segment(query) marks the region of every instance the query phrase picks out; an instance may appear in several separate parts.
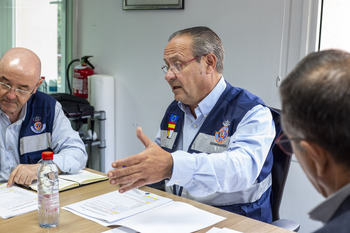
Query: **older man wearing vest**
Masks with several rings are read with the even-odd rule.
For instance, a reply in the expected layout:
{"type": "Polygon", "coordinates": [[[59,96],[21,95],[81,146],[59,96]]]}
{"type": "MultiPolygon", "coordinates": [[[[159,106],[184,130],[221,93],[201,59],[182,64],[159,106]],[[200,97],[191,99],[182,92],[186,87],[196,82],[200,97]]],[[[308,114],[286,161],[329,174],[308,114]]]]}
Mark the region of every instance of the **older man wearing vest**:
{"type": "Polygon", "coordinates": [[[231,86],[223,77],[224,48],[220,39],[215,32],[206,27],[193,27],[176,32],[170,36],[169,41],[164,51],[164,60],[165,64],[162,68],[165,73],[165,78],[174,94],[174,100],[167,109],[160,125],[160,129],[155,143],[149,140],[138,127],[137,135],[146,148],[143,152],[115,162],[111,165],[115,168],[108,173],[111,184],[121,184],[120,193],[136,187],[161,181],[166,178],[165,189],[170,192],[265,222],[271,222],[272,218],[270,199],[271,189],[271,169],[273,162],[273,155],[271,150],[275,137],[280,133],[280,126],[274,119],[279,115],[267,107],[260,98],[243,89],[231,86]]]}
{"type": "Polygon", "coordinates": [[[9,187],[15,183],[23,185],[30,185],[37,177],[37,171],[41,157],[41,152],[49,150],[54,152],[54,162],[58,167],[60,172],[64,172],[73,173],[85,167],[87,159],[85,147],[77,132],[72,129],[70,121],[64,114],[61,106],[55,99],[44,93],[37,91],[38,86],[42,83],[41,74],[41,62],[38,56],[30,50],[25,48],[14,48],[7,50],[0,61],[0,173],[0,183],[7,181],[9,187]]]}

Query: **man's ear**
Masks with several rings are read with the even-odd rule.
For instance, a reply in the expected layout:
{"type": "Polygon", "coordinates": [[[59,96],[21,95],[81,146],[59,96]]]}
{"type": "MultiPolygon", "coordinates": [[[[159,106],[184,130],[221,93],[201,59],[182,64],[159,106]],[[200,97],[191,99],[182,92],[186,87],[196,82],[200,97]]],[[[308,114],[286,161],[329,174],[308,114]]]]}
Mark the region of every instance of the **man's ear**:
{"type": "Polygon", "coordinates": [[[207,72],[212,72],[214,71],[216,67],[217,60],[216,56],[212,53],[210,53],[206,55],[205,58],[206,58],[207,72]]]}
{"type": "Polygon", "coordinates": [[[304,140],[300,141],[300,145],[305,151],[307,155],[312,161],[316,170],[316,172],[317,176],[322,177],[326,174],[329,168],[331,158],[329,153],[323,148],[317,144],[315,143],[304,140]]]}
{"type": "Polygon", "coordinates": [[[37,84],[34,90],[33,89],[33,94],[35,94],[39,86],[40,86],[44,79],[42,77],[37,84]]]}

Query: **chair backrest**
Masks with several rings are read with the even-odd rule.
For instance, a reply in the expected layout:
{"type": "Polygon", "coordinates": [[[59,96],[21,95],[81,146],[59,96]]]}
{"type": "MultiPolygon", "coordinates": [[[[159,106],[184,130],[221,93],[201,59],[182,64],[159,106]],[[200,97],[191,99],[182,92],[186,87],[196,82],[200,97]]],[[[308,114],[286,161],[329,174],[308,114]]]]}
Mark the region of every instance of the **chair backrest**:
{"type": "MultiPolygon", "coordinates": [[[[285,153],[281,150],[277,144],[275,144],[273,148],[273,154],[274,160],[273,158],[272,177],[272,194],[271,199],[272,211],[273,221],[281,219],[280,218],[279,211],[283,195],[284,189],[288,174],[291,162],[292,156],[285,153]]],[[[281,134],[283,133],[282,131],[281,134]]]]}

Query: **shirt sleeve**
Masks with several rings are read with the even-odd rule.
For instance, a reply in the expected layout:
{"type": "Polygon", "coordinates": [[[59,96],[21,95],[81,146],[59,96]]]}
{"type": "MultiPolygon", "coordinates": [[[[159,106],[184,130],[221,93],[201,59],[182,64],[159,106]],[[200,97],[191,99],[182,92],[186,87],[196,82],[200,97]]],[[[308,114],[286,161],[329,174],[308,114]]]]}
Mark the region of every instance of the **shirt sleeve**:
{"type": "Polygon", "coordinates": [[[57,101],[55,108],[55,116],[53,125],[52,138],[52,148],[54,153],[54,157],[53,161],[59,168],[62,172],[73,173],[77,172],[81,169],[85,168],[87,160],[87,155],[84,144],[79,135],[80,134],[73,129],[69,120],[64,114],[61,104],[57,101]]]}
{"type": "Polygon", "coordinates": [[[195,196],[205,196],[217,192],[234,192],[246,189],[252,185],[256,180],[262,168],[272,144],[276,133],[274,122],[269,108],[258,105],[246,113],[238,125],[235,133],[231,136],[228,150],[221,153],[189,153],[185,151],[177,151],[172,153],[173,161],[173,171],[171,179],[167,184],[169,186],[175,184],[182,186],[195,196]]]}

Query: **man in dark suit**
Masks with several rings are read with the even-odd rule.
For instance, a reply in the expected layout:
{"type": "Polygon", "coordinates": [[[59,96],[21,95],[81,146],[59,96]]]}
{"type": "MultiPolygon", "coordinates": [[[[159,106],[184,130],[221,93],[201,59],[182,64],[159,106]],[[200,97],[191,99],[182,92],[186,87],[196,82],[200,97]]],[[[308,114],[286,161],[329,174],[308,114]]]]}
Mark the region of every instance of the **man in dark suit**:
{"type": "MultiPolygon", "coordinates": [[[[282,124],[285,132],[290,141],[289,148],[293,150],[302,168],[313,186],[327,199],[310,212],[310,218],[321,221],[325,224],[317,233],[326,232],[349,232],[350,226],[350,54],[344,51],[336,50],[326,50],[318,52],[311,53],[302,60],[281,84],[280,91],[282,103],[282,124]]],[[[278,143],[288,150],[288,140],[282,140],[278,143]]]]}

